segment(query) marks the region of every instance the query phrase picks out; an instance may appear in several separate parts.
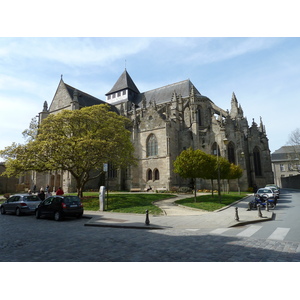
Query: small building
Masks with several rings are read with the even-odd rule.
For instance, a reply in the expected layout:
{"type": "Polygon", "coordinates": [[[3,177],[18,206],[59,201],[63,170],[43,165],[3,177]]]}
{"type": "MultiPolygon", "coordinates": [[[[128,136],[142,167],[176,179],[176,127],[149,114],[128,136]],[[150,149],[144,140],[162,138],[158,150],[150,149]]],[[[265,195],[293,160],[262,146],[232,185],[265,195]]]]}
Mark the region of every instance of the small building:
{"type": "Polygon", "coordinates": [[[294,146],[284,146],[280,148],[271,154],[272,165],[274,176],[274,183],[279,186],[283,188],[282,181],[283,178],[295,176],[300,174],[300,161],[299,163],[300,155],[300,148],[299,144],[294,146]]]}

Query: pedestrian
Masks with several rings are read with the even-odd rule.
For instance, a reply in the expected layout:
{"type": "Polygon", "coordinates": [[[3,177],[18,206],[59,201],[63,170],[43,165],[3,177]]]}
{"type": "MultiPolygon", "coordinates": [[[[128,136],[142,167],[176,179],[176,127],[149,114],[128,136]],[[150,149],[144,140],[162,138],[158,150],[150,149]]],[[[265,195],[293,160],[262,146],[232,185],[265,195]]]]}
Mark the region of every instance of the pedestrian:
{"type": "Polygon", "coordinates": [[[45,200],[45,193],[43,189],[44,188],[41,188],[39,194],[38,192],[38,196],[42,201],[45,200]]]}
{"type": "Polygon", "coordinates": [[[49,185],[47,185],[45,190],[46,192],[46,193],[50,191],[50,189],[49,185]]]}
{"type": "Polygon", "coordinates": [[[64,193],[64,192],[60,186],[56,192],[56,195],[63,195],[64,193]]]}
{"type": "Polygon", "coordinates": [[[45,198],[46,199],[51,196],[52,196],[52,194],[49,189],[46,193],[45,198]]]}

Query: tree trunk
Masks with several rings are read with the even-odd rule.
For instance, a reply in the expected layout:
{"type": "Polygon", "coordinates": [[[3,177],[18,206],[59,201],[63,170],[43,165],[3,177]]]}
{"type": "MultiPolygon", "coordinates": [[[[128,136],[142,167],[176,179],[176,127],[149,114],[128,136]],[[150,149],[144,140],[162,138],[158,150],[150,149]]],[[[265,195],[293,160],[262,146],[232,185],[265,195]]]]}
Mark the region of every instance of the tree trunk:
{"type": "Polygon", "coordinates": [[[196,179],[194,179],[194,202],[196,202],[196,179]]]}

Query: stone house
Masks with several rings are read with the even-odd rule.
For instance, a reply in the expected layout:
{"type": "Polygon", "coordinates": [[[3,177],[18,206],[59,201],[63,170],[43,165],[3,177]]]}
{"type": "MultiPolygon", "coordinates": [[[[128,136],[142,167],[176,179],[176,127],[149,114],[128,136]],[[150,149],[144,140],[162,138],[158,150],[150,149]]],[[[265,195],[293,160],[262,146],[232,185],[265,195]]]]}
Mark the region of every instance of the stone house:
{"type": "Polygon", "coordinates": [[[274,183],[279,186],[283,188],[282,180],[287,177],[291,177],[295,176],[300,175],[300,161],[299,163],[300,155],[300,148],[299,144],[294,146],[284,146],[280,148],[273,153],[271,155],[272,166],[274,175],[274,183]]]}
{"type": "MultiPolygon", "coordinates": [[[[126,69],[106,95],[106,101],[103,101],[70,86],[61,79],[56,92],[50,106],[45,102],[42,111],[39,115],[40,122],[50,114],[56,113],[63,109],[80,109],[81,107],[106,103],[110,104],[115,111],[131,120],[132,142],[135,148],[135,154],[138,159],[138,165],[124,170],[115,170],[110,167],[107,173],[109,188],[116,190],[144,190],[150,187],[154,190],[169,190],[175,187],[186,186],[191,183],[183,179],[173,172],[173,162],[182,150],[192,147],[209,153],[226,157],[233,163],[241,165],[244,170],[243,176],[239,181],[232,180],[230,189],[246,190],[253,185],[262,186],[273,181],[273,176],[270,153],[266,131],[261,119],[259,125],[253,121],[250,127],[234,93],[232,94],[230,111],[220,108],[211,100],[200,93],[190,80],[186,80],[144,92],[140,92],[126,69]]],[[[74,186],[70,173],[58,171],[41,175],[37,173],[34,178],[38,187],[48,184],[55,189],[59,186],[63,187],[65,191],[74,191],[74,186]]],[[[211,188],[210,182],[198,179],[196,189],[211,188]]],[[[98,179],[100,180],[89,183],[86,189],[99,189],[99,185],[103,184],[103,178],[98,179]]]]}

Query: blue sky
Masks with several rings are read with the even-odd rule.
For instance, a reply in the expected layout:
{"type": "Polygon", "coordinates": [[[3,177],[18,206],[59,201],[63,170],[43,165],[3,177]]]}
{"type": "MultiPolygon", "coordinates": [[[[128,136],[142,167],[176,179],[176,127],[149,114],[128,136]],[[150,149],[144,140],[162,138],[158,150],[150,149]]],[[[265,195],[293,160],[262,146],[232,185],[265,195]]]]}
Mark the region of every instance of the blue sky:
{"type": "Polygon", "coordinates": [[[254,118],[258,123],[261,116],[268,135],[270,148],[272,152],[286,144],[290,133],[300,126],[298,119],[300,108],[300,88],[299,84],[300,72],[300,38],[253,37],[245,38],[233,37],[229,38],[191,37],[132,37],[56,38],[24,37],[18,38],[1,37],[0,42],[0,94],[1,120],[0,127],[1,133],[0,150],[14,142],[23,143],[22,131],[28,127],[31,119],[42,110],[44,101],[51,103],[62,74],[66,83],[105,101],[105,93],[109,91],[126,67],[127,70],[141,92],[149,90],[189,78],[202,94],[208,97],[217,105],[224,109],[230,109],[231,96],[234,91],[250,124],[254,118]]]}

